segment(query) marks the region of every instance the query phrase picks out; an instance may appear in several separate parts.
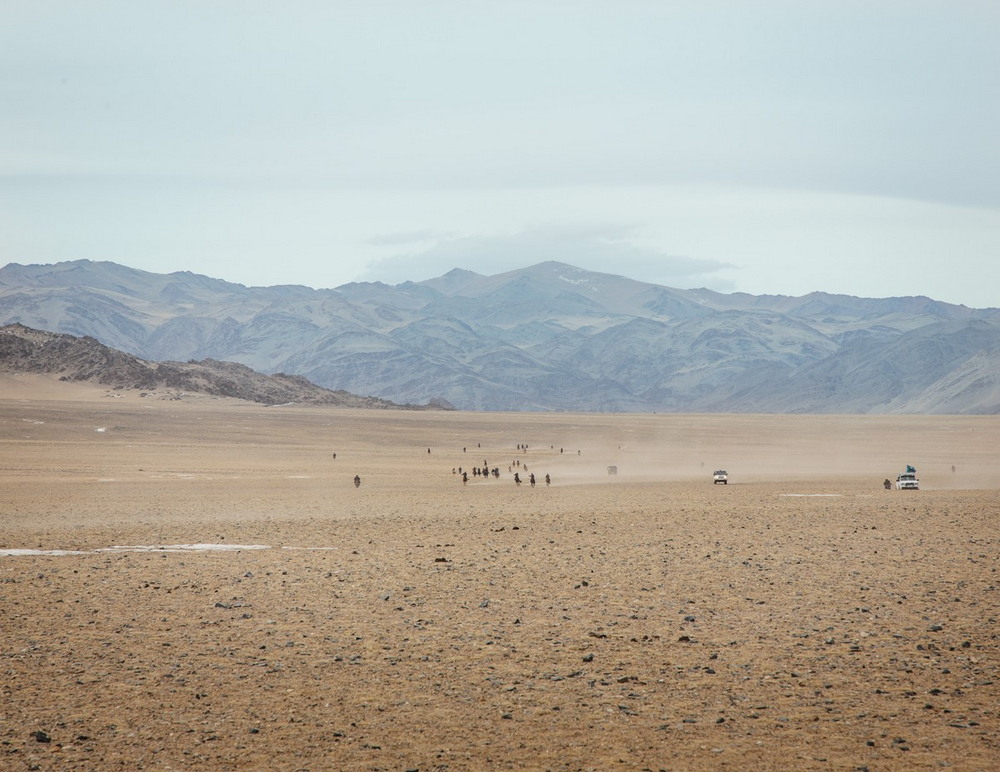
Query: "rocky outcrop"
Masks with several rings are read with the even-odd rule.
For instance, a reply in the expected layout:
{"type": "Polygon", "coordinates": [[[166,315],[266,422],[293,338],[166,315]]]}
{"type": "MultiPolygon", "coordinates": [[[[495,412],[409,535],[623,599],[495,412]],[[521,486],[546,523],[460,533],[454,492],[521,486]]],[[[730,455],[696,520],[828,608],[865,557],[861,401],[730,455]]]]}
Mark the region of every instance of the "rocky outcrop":
{"type": "Polygon", "coordinates": [[[449,409],[446,405],[438,403],[421,407],[409,405],[401,406],[380,398],[358,396],[344,391],[333,391],[317,386],[301,376],[282,374],[264,375],[242,364],[208,359],[196,362],[150,362],[106,346],[90,336],[80,337],[32,329],[20,324],[13,324],[0,328],[0,370],[15,373],[49,374],[66,381],[99,383],[118,390],[168,390],[172,392],[187,392],[239,399],[270,405],[293,403],[365,408],[449,409]]]}

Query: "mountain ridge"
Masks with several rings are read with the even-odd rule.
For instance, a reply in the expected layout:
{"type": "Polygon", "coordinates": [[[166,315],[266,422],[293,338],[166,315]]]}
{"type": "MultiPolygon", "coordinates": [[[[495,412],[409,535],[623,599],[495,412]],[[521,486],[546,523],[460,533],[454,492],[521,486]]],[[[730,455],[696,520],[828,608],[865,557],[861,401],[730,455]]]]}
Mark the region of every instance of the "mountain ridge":
{"type": "Polygon", "coordinates": [[[800,297],[676,289],[551,261],[490,276],[459,268],[423,282],[356,282],[325,290],[295,285],[248,287],[187,272],[155,274],[111,263],[82,260],[48,266],[9,265],[0,269],[0,323],[20,322],[31,327],[91,337],[148,361],[213,359],[241,363],[262,372],[298,374],[321,386],[411,404],[439,400],[470,410],[785,412],[955,412],[1000,413],[1000,402],[986,386],[1000,367],[1000,309],[975,309],[918,296],[865,299],[817,291],[800,297]]]}

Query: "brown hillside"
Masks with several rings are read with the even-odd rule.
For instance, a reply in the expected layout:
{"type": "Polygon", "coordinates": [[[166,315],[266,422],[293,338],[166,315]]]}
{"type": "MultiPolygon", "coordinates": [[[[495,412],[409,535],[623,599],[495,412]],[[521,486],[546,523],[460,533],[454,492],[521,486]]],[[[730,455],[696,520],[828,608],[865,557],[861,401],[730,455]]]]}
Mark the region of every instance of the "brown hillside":
{"type": "Polygon", "coordinates": [[[121,390],[166,390],[174,392],[191,392],[239,399],[269,405],[292,403],[380,409],[419,409],[419,406],[401,406],[386,400],[322,388],[302,377],[283,374],[265,375],[241,364],[208,359],[197,362],[150,362],[104,345],[90,336],[81,337],[33,329],[20,324],[12,324],[0,328],[0,372],[47,374],[64,381],[97,383],[121,390]]]}

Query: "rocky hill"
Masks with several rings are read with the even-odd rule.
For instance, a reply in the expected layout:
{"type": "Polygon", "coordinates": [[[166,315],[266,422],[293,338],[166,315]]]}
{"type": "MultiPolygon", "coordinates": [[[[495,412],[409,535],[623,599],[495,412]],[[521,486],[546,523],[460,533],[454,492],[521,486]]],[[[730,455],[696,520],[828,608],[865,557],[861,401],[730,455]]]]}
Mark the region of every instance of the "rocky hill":
{"type": "Polygon", "coordinates": [[[679,290],[550,262],[489,277],[459,268],[433,280],[398,284],[354,283],[327,290],[296,286],[248,287],[190,273],[154,274],[107,262],[77,261],[52,265],[8,265],[0,270],[0,320],[87,337],[148,360],[221,360],[240,363],[265,373],[293,373],[325,387],[410,403],[442,402],[467,410],[514,410],[886,413],[1000,413],[1000,309],[969,309],[924,297],[862,298],[817,292],[801,297],[723,294],[705,290],[679,290]]]}
{"type": "Polygon", "coordinates": [[[193,393],[234,398],[271,405],[292,403],[380,409],[396,408],[419,409],[414,406],[400,406],[385,400],[324,389],[302,377],[283,374],[263,375],[244,365],[208,359],[198,362],[149,362],[104,345],[92,337],[81,337],[32,329],[18,323],[0,328],[0,371],[15,373],[33,373],[54,375],[65,381],[99,383],[118,390],[165,391],[172,394],[193,393]]]}

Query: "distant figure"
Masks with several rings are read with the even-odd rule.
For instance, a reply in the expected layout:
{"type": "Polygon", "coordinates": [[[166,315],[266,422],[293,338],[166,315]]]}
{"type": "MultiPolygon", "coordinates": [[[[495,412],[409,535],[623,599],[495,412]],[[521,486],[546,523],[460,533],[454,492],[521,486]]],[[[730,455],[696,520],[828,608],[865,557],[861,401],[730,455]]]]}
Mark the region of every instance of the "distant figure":
{"type": "Polygon", "coordinates": [[[462,476],[463,484],[467,484],[468,480],[468,473],[463,471],[462,476]]]}
{"type": "Polygon", "coordinates": [[[518,473],[514,473],[514,481],[518,487],[521,483],[521,480],[518,473]]]}
{"type": "Polygon", "coordinates": [[[545,478],[545,482],[547,486],[549,486],[551,482],[550,474],[546,473],[545,478]]]}
{"type": "Polygon", "coordinates": [[[360,487],[361,481],[360,475],[356,475],[354,478],[354,483],[356,488],[360,487]]]}
{"type": "Polygon", "coordinates": [[[531,473],[529,477],[530,486],[535,488],[536,482],[536,481],[534,473],[531,473]]]}
{"type": "Polygon", "coordinates": [[[427,453],[429,454],[431,453],[431,449],[429,448],[427,448],[427,453]]]}
{"type": "Polygon", "coordinates": [[[883,481],[883,485],[886,490],[890,490],[892,489],[892,485],[891,481],[887,478],[883,481]]]}
{"type": "Polygon", "coordinates": [[[335,461],[337,454],[335,452],[332,455],[332,457],[335,461]]]}

